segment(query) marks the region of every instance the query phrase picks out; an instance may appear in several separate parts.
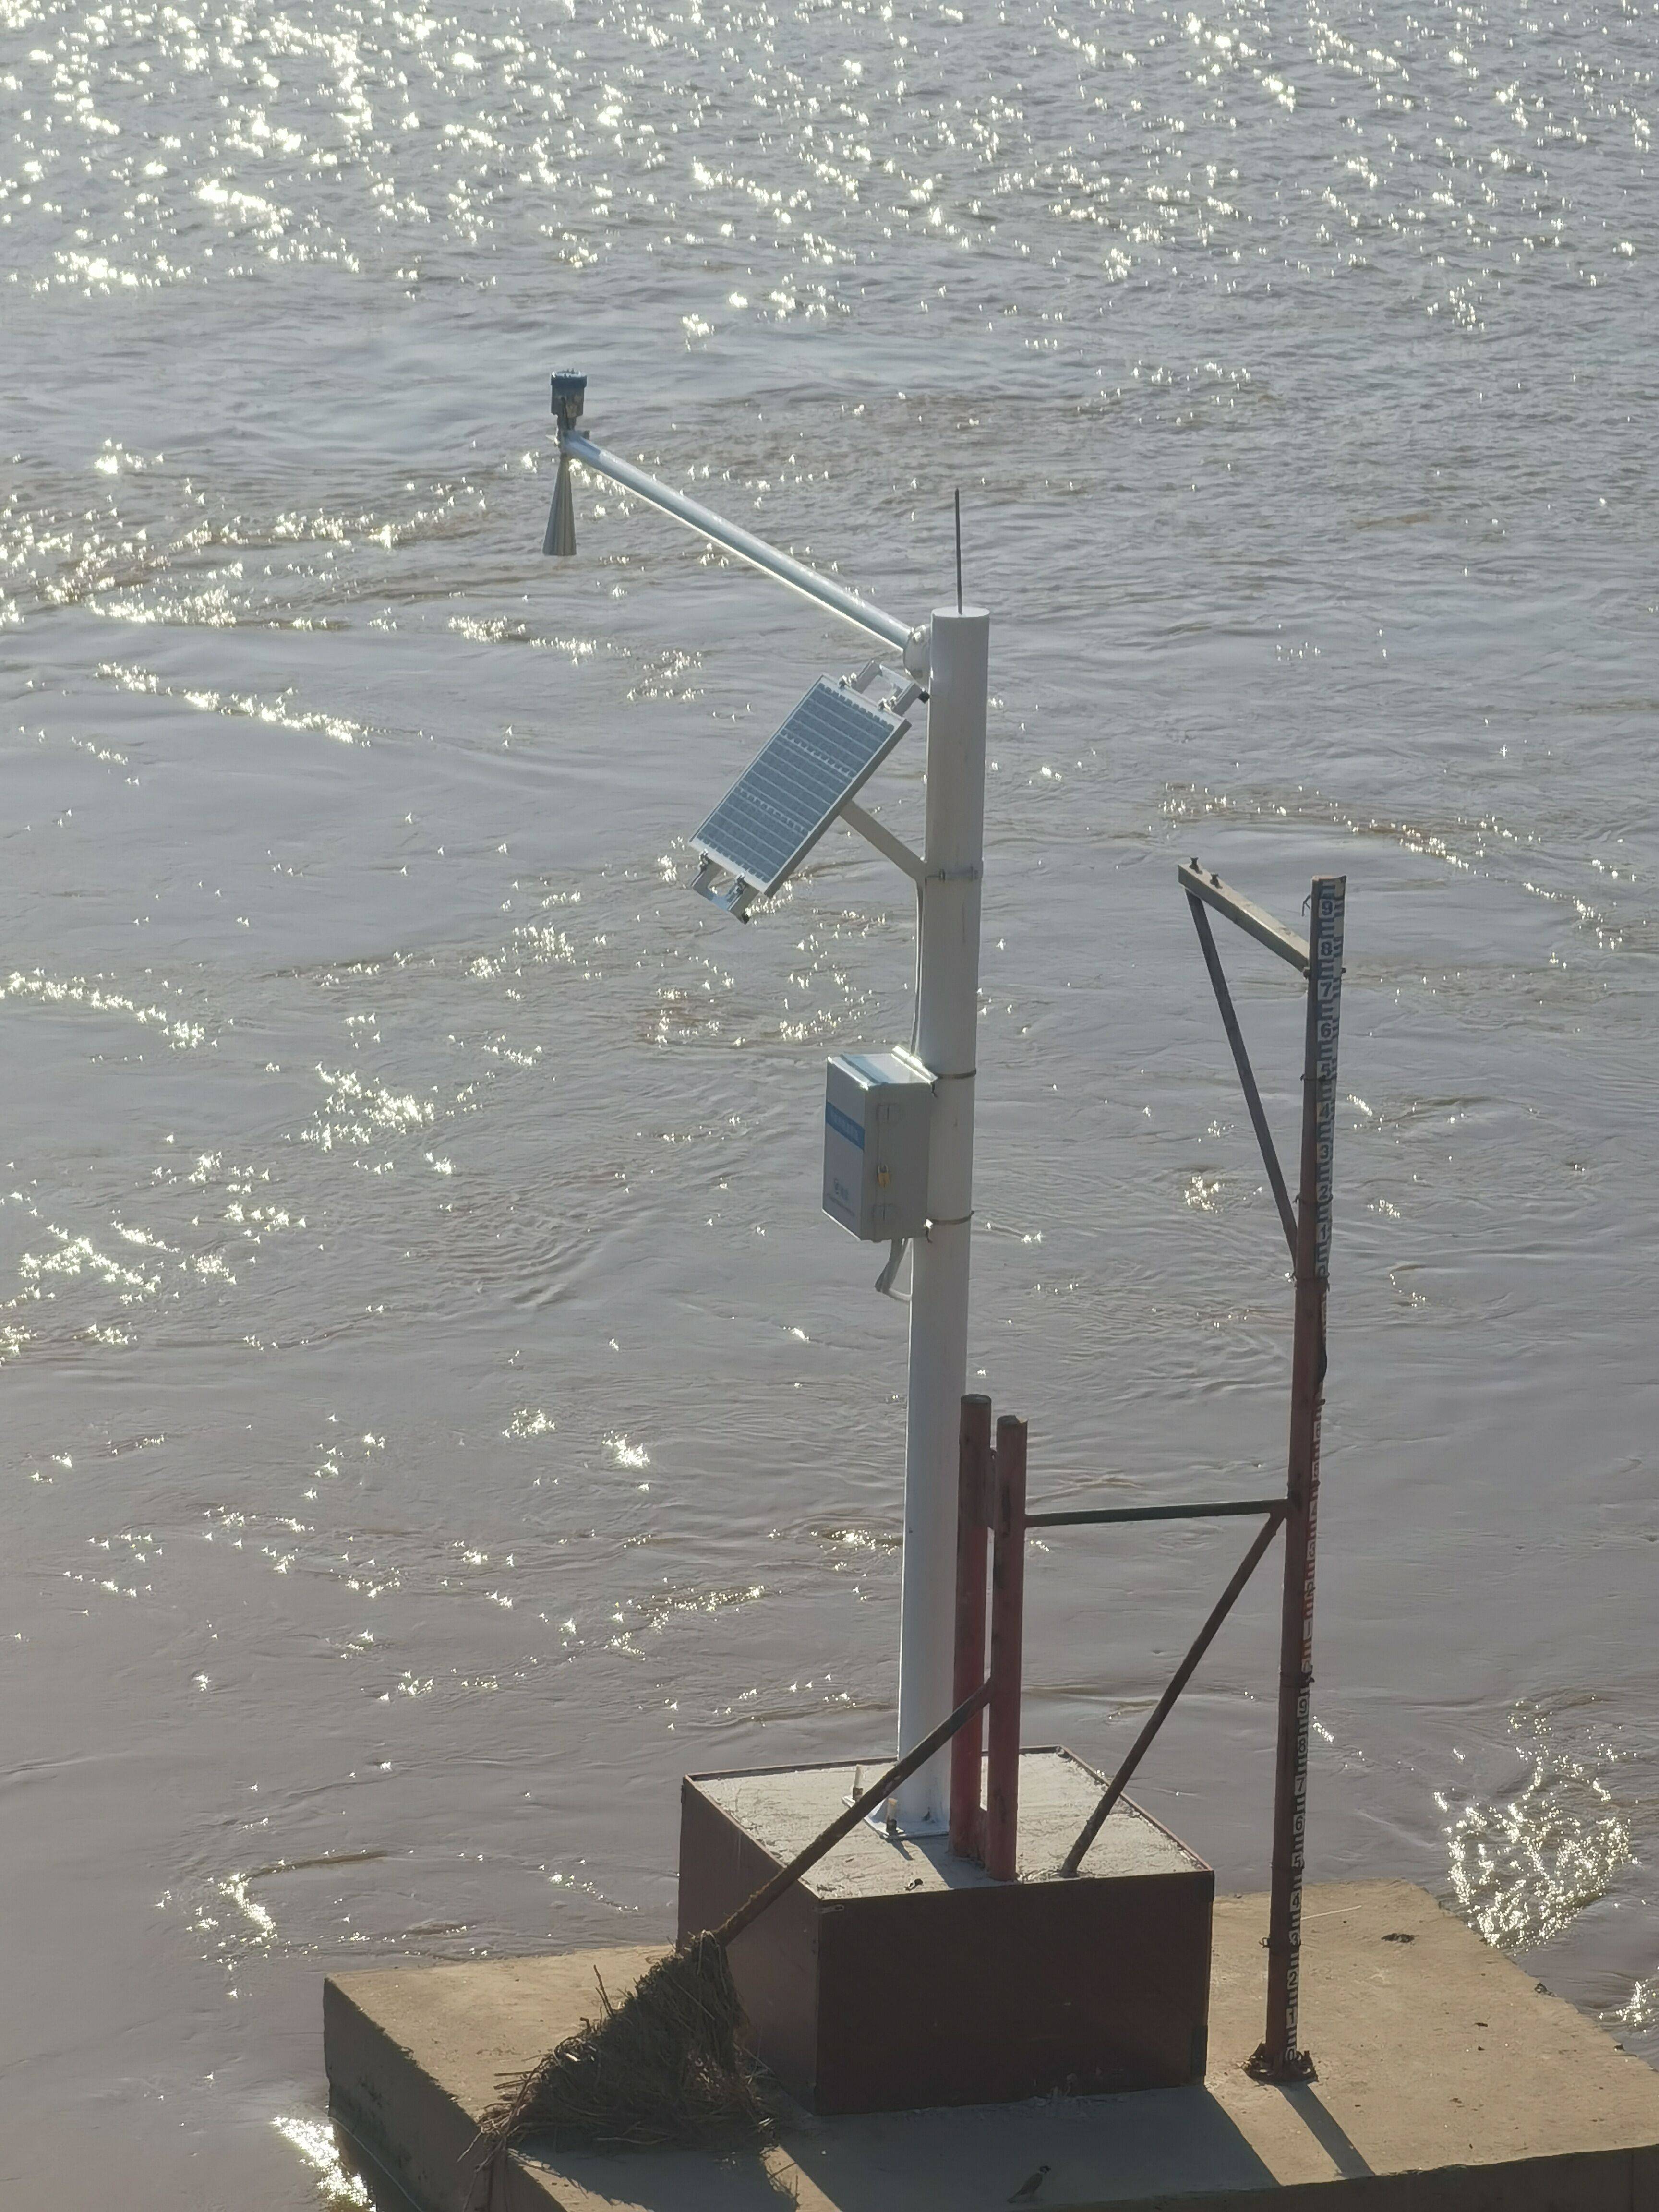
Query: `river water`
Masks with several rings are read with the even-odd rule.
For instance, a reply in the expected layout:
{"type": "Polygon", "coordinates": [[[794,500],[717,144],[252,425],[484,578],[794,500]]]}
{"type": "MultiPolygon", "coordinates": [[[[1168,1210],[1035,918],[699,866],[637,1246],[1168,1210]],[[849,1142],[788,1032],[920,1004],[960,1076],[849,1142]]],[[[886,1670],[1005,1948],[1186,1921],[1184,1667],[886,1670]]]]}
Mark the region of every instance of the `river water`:
{"type": "MultiPolygon", "coordinates": [[[[775,912],[742,929],[689,896],[686,834],[808,683],[864,647],[598,483],[579,494],[579,558],[538,552],[550,483],[546,374],[568,361],[590,378],[586,428],[911,618],[952,586],[950,502],[959,488],[969,594],[994,611],[972,1378],[1031,1422],[1031,1489],[1043,1501],[1253,1494],[1283,1473],[1289,1298],[1270,1202],[1211,1003],[1175,866],[1192,852],[1291,921],[1318,872],[1346,871],[1350,890],[1310,1866],[1315,1878],[1405,1874],[1426,1884],[1635,2048],[1658,2053],[1653,0],[1004,0],[1001,6],[7,0],[0,15],[0,2172],[9,2200],[295,2209],[344,2198],[330,2170],[319,2034],[326,1971],[661,1936],[672,1923],[677,1778],[684,1770],[877,1754],[891,1741],[904,1383],[903,1310],[872,1293],[878,1257],[831,1228],[817,1203],[825,1052],[907,1036],[912,955],[908,887],[847,835],[828,840],[775,912]]],[[[1105,1763],[1125,1747],[1243,1545],[1238,1525],[1090,1534],[1032,1549],[1026,1737],[1105,1763]]],[[[1224,1888],[1258,1886],[1267,1869],[1275,1593],[1269,1572],[1229,1626],[1143,1774],[1143,1800],[1216,1864],[1224,1888]]],[[[1299,1052],[1296,980],[1239,941],[1224,951],[1286,1147],[1299,1052]]],[[[921,747],[910,743],[872,787],[887,820],[916,835],[921,747]]]]}

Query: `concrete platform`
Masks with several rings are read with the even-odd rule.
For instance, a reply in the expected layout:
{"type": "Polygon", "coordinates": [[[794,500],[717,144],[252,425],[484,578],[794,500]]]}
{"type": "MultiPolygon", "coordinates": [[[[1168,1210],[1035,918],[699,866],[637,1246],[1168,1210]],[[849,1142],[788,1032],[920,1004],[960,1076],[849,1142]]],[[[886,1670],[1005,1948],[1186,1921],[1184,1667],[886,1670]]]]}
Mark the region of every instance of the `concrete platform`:
{"type": "MultiPolygon", "coordinates": [[[[1416,1887],[1385,1882],[1315,1887],[1305,1897],[1302,2025],[1320,2069],[1316,2084],[1286,2090],[1253,2083],[1242,2064],[1261,2035],[1266,1899],[1216,1900],[1209,2069],[1204,2086],[1095,2098],[788,2122],[763,2154],[515,2155],[492,2204],[474,2191],[469,2212],[991,2212],[1013,2201],[1036,2212],[1135,2207],[1146,2212],[1659,2212],[1659,2075],[1479,1940],[1416,1887]]],[[[635,1950],[340,1975],[325,1986],[325,2044],[334,2111],[386,2212],[466,2212],[477,2172],[476,2121],[502,2074],[524,2069],[593,2008],[596,1971],[615,1996],[655,1952],[635,1950]]]]}

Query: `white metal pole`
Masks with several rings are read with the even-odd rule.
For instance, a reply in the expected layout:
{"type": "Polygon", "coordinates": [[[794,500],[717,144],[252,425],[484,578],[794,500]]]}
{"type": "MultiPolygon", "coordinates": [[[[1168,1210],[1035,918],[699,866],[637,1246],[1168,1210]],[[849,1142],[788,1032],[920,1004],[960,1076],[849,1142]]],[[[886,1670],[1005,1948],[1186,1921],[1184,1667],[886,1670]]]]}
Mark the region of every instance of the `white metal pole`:
{"type": "MultiPolygon", "coordinates": [[[[898,1729],[899,1753],[918,1742],[951,1711],[959,1403],[966,1382],[988,665],[989,613],[982,608],[951,609],[933,614],[917,1041],[917,1054],[938,1079],[931,1136],[927,1234],[915,1241],[911,1296],[898,1729]]],[[[900,1788],[896,1809],[901,1827],[913,1832],[943,1831],[947,1823],[948,1748],[900,1788]]]]}

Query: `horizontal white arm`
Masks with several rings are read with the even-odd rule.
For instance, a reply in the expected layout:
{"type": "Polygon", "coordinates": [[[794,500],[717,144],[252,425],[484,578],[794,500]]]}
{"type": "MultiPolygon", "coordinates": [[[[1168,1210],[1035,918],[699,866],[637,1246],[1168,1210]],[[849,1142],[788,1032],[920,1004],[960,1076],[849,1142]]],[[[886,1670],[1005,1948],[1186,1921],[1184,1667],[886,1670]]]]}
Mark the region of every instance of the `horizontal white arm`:
{"type": "Polygon", "coordinates": [[[658,481],[645,471],[617,456],[573,430],[561,437],[561,453],[606,477],[776,580],[902,652],[908,673],[926,680],[928,658],[927,632],[893,617],[848,590],[658,481]]]}

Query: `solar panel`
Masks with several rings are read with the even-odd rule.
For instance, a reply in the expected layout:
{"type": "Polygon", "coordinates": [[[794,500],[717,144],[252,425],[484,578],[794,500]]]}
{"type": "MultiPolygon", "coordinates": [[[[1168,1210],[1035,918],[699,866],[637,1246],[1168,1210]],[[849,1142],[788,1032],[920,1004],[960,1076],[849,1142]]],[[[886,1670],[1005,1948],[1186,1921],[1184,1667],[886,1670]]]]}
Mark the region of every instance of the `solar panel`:
{"type": "Polygon", "coordinates": [[[854,691],[820,678],[747,769],[717,805],[690,841],[699,853],[763,896],[781,885],[908,728],[908,720],[871,703],[854,691]]]}

